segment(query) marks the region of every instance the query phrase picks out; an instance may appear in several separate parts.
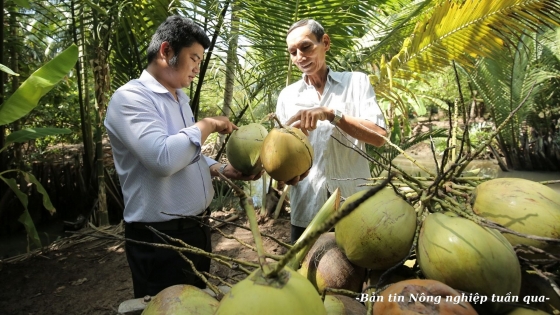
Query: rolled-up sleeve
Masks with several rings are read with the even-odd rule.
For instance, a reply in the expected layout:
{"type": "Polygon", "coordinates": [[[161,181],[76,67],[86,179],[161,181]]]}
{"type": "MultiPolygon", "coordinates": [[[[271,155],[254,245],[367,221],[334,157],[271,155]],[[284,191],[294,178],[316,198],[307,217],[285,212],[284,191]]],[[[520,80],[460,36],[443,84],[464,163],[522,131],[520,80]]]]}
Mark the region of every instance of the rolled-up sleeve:
{"type": "Polygon", "coordinates": [[[365,93],[361,96],[360,107],[360,116],[367,120],[372,121],[380,127],[385,129],[386,127],[384,116],[376,100],[376,96],[373,88],[369,80],[368,76],[362,73],[358,73],[355,75],[359,75],[359,80],[357,80],[357,84],[359,84],[360,88],[365,93]]]}

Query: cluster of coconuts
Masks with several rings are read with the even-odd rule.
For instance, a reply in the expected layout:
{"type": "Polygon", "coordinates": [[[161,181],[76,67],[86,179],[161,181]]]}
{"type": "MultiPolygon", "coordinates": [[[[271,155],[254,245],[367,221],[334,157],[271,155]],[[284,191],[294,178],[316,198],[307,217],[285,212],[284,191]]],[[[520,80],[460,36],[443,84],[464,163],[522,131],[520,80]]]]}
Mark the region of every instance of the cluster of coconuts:
{"type": "MultiPolygon", "coordinates": [[[[409,289],[418,285],[422,285],[420,291],[437,296],[453,295],[451,290],[459,290],[488,297],[495,296],[520,296],[522,287],[522,272],[517,255],[513,247],[518,244],[530,245],[554,253],[558,248],[550,244],[496,231],[451,213],[430,213],[420,220],[418,242],[415,247],[416,261],[423,275],[433,282],[419,283],[406,279],[401,286],[409,289]],[[437,288],[430,293],[434,284],[437,288]]],[[[368,269],[372,272],[381,272],[398,264],[407,257],[411,249],[417,227],[417,212],[391,188],[385,188],[364,202],[338,223],[335,228],[335,242],[352,265],[368,269]]],[[[487,181],[476,187],[471,197],[473,211],[478,215],[520,233],[560,239],[560,195],[549,187],[532,181],[515,178],[502,178],[487,181]]],[[[506,303],[493,303],[489,301],[471,306],[444,304],[438,306],[440,314],[477,314],[476,310],[481,314],[541,314],[524,309],[513,309],[506,303]]],[[[374,314],[423,314],[429,310],[420,311],[427,306],[416,303],[396,303],[387,300],[375,303],[374,314]]],[[[364,195],[364,190],[347,198],[341,209],[343,209],[364,195]]],[[[320,281],[331,276],[313,275],[309,280],[320,290],[320,281]]],[[[555,307],[549,303],[541,305],[543,309],[549,310],[555,307]]],[[[382,294],[399,293],[391,290],[382,294]]],[[[313,268],[320,270],[321,264],[313,268]]],[[[345,271],[345,266],[337,272],[345,271]]]]}
{"type": "Polygon", "coordinates": [[[311,168],[313,161],[313,150],[307,138],[300,129],[288,126],[280,128],[273,128],[269,133],[263,125],[256,123],[251,123],[240,127],[232,133],[226,145],[226,155],[231,165],[245,175],[254,175],[259,173],[264,169],[274,179],[278,181],[287,181],[295,177],[304,173],[311,168]]]}
{"type": "MultiPolygon", "coordinates": [[[[506,233],[501,234],[496,230],[482,226],[472,221],[447,212],[430,213],[423,219],[416,249],[416,261],[422,273],[426,278],[440,282],[456,290],[488,297],[517,296],[520,302],[523,296],[532,296],[540,292],[548,297],[547,302],[539,305],[534,303],[530,305],[550,312],[560,306],[560,301],[554,298],[556,294],[550,292],[550,286],[529,277],[521,269],[518,258],[513,246],[520,244],[530,245],[554,253],[558,249],[547,243],[533,240],[506,233]],[[522,289],[527,286],[534,286],[524,293],[522,289]]],[[[532,181],[516,178],[501,178],[487,181],[477,186],[471,196],[472,209],[477,215],[520,233],[560,239],[560,195],[549,187],[532,181]]],[[[531,310],[523,308],[514,308],[506,303],[488,301],[482,304],[472,304],[479,314],[506,314],[510,315],[535,314],[548,314],[540,310],[531,310]]],[[[374,314],[422,314],[407,311],[418,310],[425,306],[417,304],[389,303],[385,302],[374,304],[374,314]],[[395,311],[389,312],[389,307],[395,311]]],[[[439,314],[444,314],[443,310],[446,306],[440,305],[439,314]]],[[[464,314],[456,310],[445,314],[464,314]]],[[[396,293],[388,290],[387,294],[396,293]]]]}
{"type": "MultiPolygon", "coordinates": [[[[321,235],[305,258],[300,269],[295,271],[287,267],[275,278],[266,278],[260,268],[234,286],[217,305],[215,299],[207,301],[198,296],[193,301],[205,300],[213,309],[199,314],[276,314],[281,315],[316,314],[320,315],[365,314],[365,308],[356,300],[329,294],[322,302],[321,295],[326,288],[344,289],[361,293],[366,271],[382,272],[400,263],[415,249],[417,263],[426,279],[406,279],[393,284],[377,294],[385,298],[374,303],[374,315],[427,314],[506,314],[510,315],[547,314],[541,311],[511,308],[503,303],[470,304],[466,302],[450,303],[446,296],[459,297],[458,290],[482,296],[521,296],[523,283],[539,285],[539,291],[547,295],[546,286],[522,272],[514,245],[525,244],[553,252],[550,244],[499,232],[453,214],[444,212],[432,213],[423,218],[418,218],[415,209],[391,188],[385,188],[364,202],[336,224],[335,231],[321,235]],[[411,302],[399,303],[389,300],[389,296],[409,296],[413,294],[441,298],[440,303],[411,302]],[[415,234],[419,228],[418,243],[414,244],[415,234]]],[[[522,179],[510,178],[490,180],[476,187],[471,197],[473,211],[478,215],[521,233],[560,239],[560,194],[541,184],[522,179]]],[[[269,134],[261,124],[249,124],[234,132],[228,141],[227,154],[231,164],[245,174],[256,174],[264,168],[273,179],[285,181],[303,173],[311,167],[313,152],[305,136],[297,129],[291,127],[273,129],[269,134]]],[[[342,210],[364,195],[366,191],[360,191],[346,199],[342,206],[342,210]]],[[[525,294],[534,295],[536,291],[532,289],[525,294]]],[[[557,307],[548,304],[541,307],[557,307]]]]}

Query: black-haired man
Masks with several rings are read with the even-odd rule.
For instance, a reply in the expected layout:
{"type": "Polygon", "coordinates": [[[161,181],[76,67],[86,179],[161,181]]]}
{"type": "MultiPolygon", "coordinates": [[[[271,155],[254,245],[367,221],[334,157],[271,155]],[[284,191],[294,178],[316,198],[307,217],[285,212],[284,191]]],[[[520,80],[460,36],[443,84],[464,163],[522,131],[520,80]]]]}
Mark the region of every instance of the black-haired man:
{"type": "MultiPolygon", "coordinates": [[[[227,134],[238,128],[225,117],[208,117],[196,122],[189,104],[190,99],[181,89],[190,85],[199,72],[205,49],[209,47],[210,41],[204,31],[190,19],[179,16],[171,16],[159,26],[152,38],[147,52],[148,64],[139,79],[132,80],[118,89],[111,98],[108,108],[105,123],[112,146],[114,159],[124,197],[125,238],[150,243],[162,243],[162,239],[146,228],[150,226],[172,237],[180,239],[191,245],[210,252],[211,247],[209,227],[201,220],[215,194],[210,179],[219,172],[232,179],[254,180],[261,176],[244,176],[229,164],[221,164],[201,154],[201,146],[211,133],[227,134]]],[[[205,287],[204,283],[195,275],[189,264],[174,251],[127,241],[126,252],[132,275],[135,298],[156,294],[166,287],[176,284],[188,284],[205,287]]],[[[198,271],[209,271],[210,259],[199,255],[186,254],[198,271]]]]}

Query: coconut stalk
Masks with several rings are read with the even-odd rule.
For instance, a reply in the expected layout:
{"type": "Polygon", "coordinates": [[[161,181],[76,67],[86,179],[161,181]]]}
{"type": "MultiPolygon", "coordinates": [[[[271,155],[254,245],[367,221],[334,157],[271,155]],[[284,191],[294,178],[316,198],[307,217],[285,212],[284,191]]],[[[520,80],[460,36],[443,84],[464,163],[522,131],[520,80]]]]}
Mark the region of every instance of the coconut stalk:
{"type": "Polygon", "coordinates": [[[235,192],[240,199],[240,203],[244,209],[246,213],[255,243],[258,259],[259,264],[262,270],[266,272],[270,269],[266,261],[266,254],[256,218],[256,212],[252,203],[252,199],[248,198],[244,191],[236,185],[228,178],[222,174],[218,173],[218,174],[222,180],[226,181],[235,192]]]}
{"type": "Polygon", "coordinates": [[[290,186],[288,185],[286,185],[282,191],[282,193],[279,199],[277,204],[273,215],[273,219],[277,219],[279,216],[279,215],[284,203],[284,201],[289,191],[290,186]]]}
{"type": "Polygon", "coordinates": [[[546,181],[541,181],[538,183],[545,185],[553,184],[557,184],[560,183],[560,180],[550,180],[546,181]]]}
{"type": "MultiPolygon", "coordinates": [[[[386,144],[387,144],[394,148],[406,158],[419,168],[425,172],[432,177],[436,177],[433,173],[423,166],[417,163],[417,160],[411,157],[403,150],[397,145],[391,142],[391,140],[387,137],[378,133],[371,129],[367,129],[370,131],[374,133],[378,136],[385,140],[386,144]]],[[[403,173],[406,173],[397,167],[391,164],[390,167],[391,167],[395,168],[399,170],[403,173]]]]}
{"type": "MultiPolygon", "coordinates": [[[[267,189],[267,185],[266,176],[263,175],[261,178],[262,185],[261,204],[261,208],[260,212],[261,216],[266,216],[266,203],[267,189]]],[[[270,180],[272,181],[272,177],[270,180]]]]}
{"type": "Polygon", "coordinates": [[[451,143],[451,156],[450,160],[453,161],[456,159],[457,153],[456,145],[457,145],[458,122],[458,116],[459,112],[458,105],[458,100],[456,99],[454,104],[453,115],[453,125],[451,143]]]}
{"type": "MultiPolygon", "coordinates": [[[[302,242],[307,239],[308,235],[317,229],[323,224],[335,213],[339,210],[340,206],[340,200],[341,196],[339,187],[334,192],[320,209],[311,222],[302,234],[298,239],[295,244],[302,242]]],[[[294,257],[287,265],[294,270],[299,269],[301,263],[319,236],[314,239],[309,241],[309,244],[296,254],[294,257]]]]}
{"type": "MultiPolygon", "coordinates": [[[[263,233],[261,233],[261,237],[265,237],[275,242],[279,245],[283,247],[288,249],[292,247],[292,245],[284,242],[271,235],[263,233]]],[[[221,224],[226,224],[237,227],[238,228],[247,230],[251,231],[251,229],[245,226],[232,222],[229,221],[229,219],[224,220],[217,218],[211,218],[214,220],[223,223],[221,224]]]]}
{"type": "Polygon", "coordinates": [[[506,126],[514,116],[528,100],[531,93],[534,88],[536,83],[534,83],[531,87],[526,96],[519,104],[506,118],[502,123],[491,135],[488,139],[478,146],[474,154],[465,157],[459,158],[456,164],[460,164],[461,165],[455,173],[457,177],[463,172],[467,165],[479,155],[486,147],[506,126]]]}
{"type": "MultiPolygon", "coordinates": [[[[215,231],[220,234],[223,238],[228,239],[232,239],[236,241],[241,245],[251,250],[256,251],[256,248],[237,237],[233,235],[228,235],[218,228],[214,228],[215,231]]],[[[271,259],[278,260],[282,257],[278,255],[274,255],[267,252],[265,252],[266,257],[271,259]]]]}

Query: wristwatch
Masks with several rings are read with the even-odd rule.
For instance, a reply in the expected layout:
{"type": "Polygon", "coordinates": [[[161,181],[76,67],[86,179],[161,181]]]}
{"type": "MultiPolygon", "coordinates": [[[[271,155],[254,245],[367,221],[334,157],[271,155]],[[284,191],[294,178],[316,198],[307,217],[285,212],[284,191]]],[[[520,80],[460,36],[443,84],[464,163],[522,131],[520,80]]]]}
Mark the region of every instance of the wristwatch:
{"type": "Polygon", "coordinates": [[[336,109],[334,109],[334,117],[332,121],[329,122],[334,126],[336,126],[341,119],[342,119],[344,115],[340,110],[336,109]]]}

